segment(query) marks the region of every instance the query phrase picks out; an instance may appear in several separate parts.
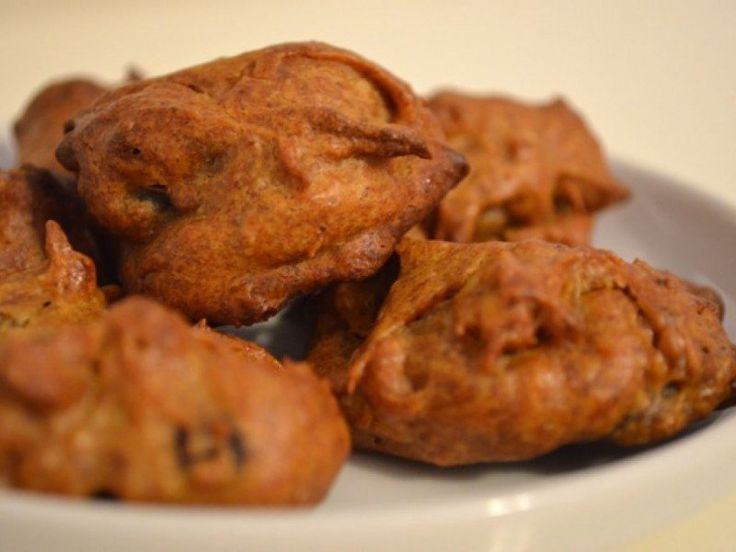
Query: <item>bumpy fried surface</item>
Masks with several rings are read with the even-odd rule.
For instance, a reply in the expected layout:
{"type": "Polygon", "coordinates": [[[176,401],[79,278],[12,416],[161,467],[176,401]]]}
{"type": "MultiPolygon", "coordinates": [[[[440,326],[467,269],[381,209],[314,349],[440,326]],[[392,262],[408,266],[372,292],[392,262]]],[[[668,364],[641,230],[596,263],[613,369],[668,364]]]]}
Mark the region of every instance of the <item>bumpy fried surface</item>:
{"type": "Polygon", "coordinates": [[[430,106],[441,122],[451,145],[466,157],[470,165],[470,175],[445,197],[428,226],[429,237],[459,242],[495,240],[517,240],[535,238],[574,245],[588,243],[593,212],[628,196],[628,192],[610,174],[599,145],[580,117],[561,100],[537,106],[499,97],[475,97],[452,93],[440,93],[431,98],[430,106]]]}
{"type": "Polygon", "coordinates": [[[188,324],[180,316],[151,301],[137,297],[127,299],[110,309],[103,318],[86,326],[19,335],[0,343],[0,476],[7,484],[38,491],[86,496],[112,496],[135,501],[274,505],[314,503],[324,495],[349,452],[349,434],[326,384],[318,380],[306,364],[280,365],[259,348],[188,324]]]}
{"type": "Polygon", "coordinates": [[[51,83],[33,97],[14,127],[20,163],[33,165],[69,177],[73,176],[57,162],[55,155],[55,151],[64,134],[64,124],[80,111],[88,107],[99,97],[107,91],[106,87],[87,79],[70,79],[51,83]]]}
{"type": "Polygon", "coordinates": [[[697,295],[703,300],[711,303],[712,306],[718,314],[719,320],[723,321],[725,316],[725,303],[723,298],[718,291],[708,286],[697,284],[683,279],[683,282],[690,293],[697,295]]]}
{"type": "Polygon", "coordinates": [[[56,203],[56,194],[37,180],[30,178],[28,174],[20,171],[0,171],[0,278],[42,264],[44,260],[43,241],[44,228],[46,220],[55,218],[56,203]]]}
{"type": "Polygon", "coordinates": [[[708,414],[727,397],[736,374],[735,355],[718,319],[718,309],[714,302],[691,293],[680,280],[638,261],[630,265],[608,252],[535,241],[462,244],[405,239],[399,246],[401,274],[390,289],[390,269],[363,283],[341,284],[328,293],[309,360],[331,381],[351,425],[356,445],[441,465],[529,459],[568,443],[607,439],[624,446],[641,445],[665,439],[708,414]]]}
{"type": "Polygon", "coordinates": [[[96,249],[81,221],[83,214],[82,207],[62,190],[57,180],[44,170],[0,171],[0,337],[41,326],[54,326],[87,321],[99,315],[105,307],[105,297],[97,287],[95,265],[89,257],[72,249],[64,232],[56,221],[65,225],[79,244],[88,251],[96,249]]]}
{"type": "Polygon", "coordinates": [[[368,277],[388,258],[400,236],[421,219],[467,171],[464,159],[447,147],[435,117],[404,83],[359,56],[320,43],[283,45],[220,60],[162,77],[125,86],[100,99],[90,110],[79,115],[56,153],[63,166],[78,173],[78,189],[97,221],[123,241],[121,274],[126,290],[151,295],[182,310],[193,319],[205,318],[217,324],[241,324],[269,317],[295,295],[311,292],[333,281],[368,277]]]}
{"type": "Polygon", "coordinates": [[[45,244],[45,225],[48,220],[53,220],[62,225],[74,248],[96,259],[98,249],[92,236],[85,224],[86,216],[84,208],[77,198],[70,194],[59,181],[47,171],[31,168],[25,168],[20,170],[0,171],[0,281],[12,274],[41,266],[46,263],[45,244]]]}
{"type": "Polygon", "coordinates": [[[31,255],[17,254],[28,264],[28,268],[10,273],[0,273],[0,340],[9,335],[44,327],[58,327],[90,321],[100,316],[106,305],[105,296],[97,286],[95,265],[90,258],[72,249],[64,233],[55,221],[47,221],[45,227],[45,247],[43,259],[36,259],[36,251],[31,255]]]}

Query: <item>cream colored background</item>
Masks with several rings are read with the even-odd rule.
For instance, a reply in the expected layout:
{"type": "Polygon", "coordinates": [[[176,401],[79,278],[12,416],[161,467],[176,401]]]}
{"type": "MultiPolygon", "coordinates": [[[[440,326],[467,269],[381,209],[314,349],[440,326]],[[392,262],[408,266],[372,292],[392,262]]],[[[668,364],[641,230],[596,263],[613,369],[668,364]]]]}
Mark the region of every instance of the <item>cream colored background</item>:
{"type": "MultiPolygon", "coordinates": [[[[447,85],[479,92],[501,92],[539,100],[559,93],[567,97],[585,114],[611,154],[679,178],[736,205],[736,1],[619,1],[615,2],[529,1],[490,2],[348,1],[189,1],[158,3],[150,1],[5,1],[0,1],[0,122],[13,121],[34,89],[51,77],[81,72],[114,80],[131,64],[151,75],[282,41],[317,39],[353,49],[389,68],[423,93],[447,85]]],[[[735,541],[736,496],[724,500],[698,516],[636,546],[637,550],[672,549],[724,550],[735,541]]]]}
{"type": "Polygon", "coordinates": [[[556,93],[566,95],[585,113],[612,154],[676,176],[736,203],[736,4],[733,0],[679,1],[475,1],[422,2],[413,0],[369,1],[332,0],[289,2],[282,0],[260,1],[81,1],[0,1],[0,76],[0,121],[14,118],[32,90],[51,76],[83,71],[115,80],[132,63],[150,75],[281,41],[319,39],[356,50],[392,70],[424,93],[445,84],[476,91],[500,91],[529,98],[544,98],[556,93]]]}

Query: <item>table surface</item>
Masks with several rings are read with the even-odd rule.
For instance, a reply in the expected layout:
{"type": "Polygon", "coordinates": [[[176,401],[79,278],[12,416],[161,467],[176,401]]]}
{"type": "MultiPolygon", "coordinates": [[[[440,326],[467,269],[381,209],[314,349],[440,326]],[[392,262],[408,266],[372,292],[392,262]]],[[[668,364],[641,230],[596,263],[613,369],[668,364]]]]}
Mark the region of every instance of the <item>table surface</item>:
{"type": "MultiPolygon", "coordinates": [[[[164,3],[136,0],[114,2],[107,0],[88,1],[0,0],[0,75],[0,122],[13,122],[35,89],[53,77],[82,73],[114,81],[133,65],[149,76],[279,42],[315,39],[352,49],[390,69],[422,93],[449,86],[476,92],[504,93],[536,101],[562,94],[587,118],[611,155],[675,177],[736,206],[736,1],[699,1],[522,1],[498,3],[479,0],[461,2],[310,0],[297,3],[284,0],[203,2],[186,0],[164,3]]],[[[631,546],[631,550],[725,550],[735,536],[736,491],[694,517],[631,546]]]]}

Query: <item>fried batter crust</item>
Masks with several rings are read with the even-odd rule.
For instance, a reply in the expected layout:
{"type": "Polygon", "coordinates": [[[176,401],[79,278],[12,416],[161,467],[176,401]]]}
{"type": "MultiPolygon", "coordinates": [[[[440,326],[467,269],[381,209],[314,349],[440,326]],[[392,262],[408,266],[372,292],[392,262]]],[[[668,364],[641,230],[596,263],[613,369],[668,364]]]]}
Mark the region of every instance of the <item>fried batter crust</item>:
{"type": "Polygon", "coordinates": [[[736,374],[736,356],[719,321],[719,309],[712,300],[691,293],[683,282],[640,261],[628,264],[609,252],[535,241],[461,244],[405,239],[398,248],[402,273],[390,289],[391,275],[381,274],[365,282],[338,285],[326,295],[309,360],[332,384],[351,426],[356,446],[441,465],[530,459],[569,443],[606,439],[625,446],[644,445],[670,437],[695,420],[702,419],[727,397],[736,374]]]}
{"type": "Polygon", "coordinates": [[[314,503],[323,497],[350,450],[348,431],[326,383],[319,381],[305,363],[288,363],[282,366],[256,345],[221,336],[205,328],[189,326],[181,316],[149,300],[133,296],[119,303],[90,325],[20,334],[0,343],[0,476],[7,484],[37,491],[80,496],[112,496],[135,501],[269,505],[314,503]]]}
{"type": "Polygon", "coordinates": [[[0,171],[0,280],[10,274],[28,269],[44,263],[43,238],[45,220],[53,218],[56,202],[53,194],[46,193],[46,188],[38,185],[37,181],[29,179],[26,174],[20,171],[0,171]]]}
{"type": "Polygon", "coordinates": [[[15,124],[14,129],[20,163],[43,168],[66,177],[73,176],[57,162],[54,151],[63,137],[65,123],[82,110],[88,107],[109,89],[91,80],[80,78],[73,78],[49,84],[34,96],[15,124]]]}
{"type": "Polygon", "coordinates": [[[574,245],[589,243],[593,212],[627,197],[628,191],[611,176],[599,145],[581,118],[560,99],[537,106],[501,97],[474,97],[456,93],[444,92],[431,97],[429,105],[440,120],[451,145],[466,157],[471,167],[469,175],[444,198],[429,226],[429,237],[458,242],[498,240],[515,241],[534,238],[574,245]]]}
{"type": "Polygon", "coordinates": [[[61,182],[47,171],[29,167],[15,170],[0,171],[0,282],[9,275],[46,265],[46,254],[45,249],[47,241],[45,234],[46,222],[53,219],[63,228],[74,248],[93,258],[98,258],[98,248],[94,239],[86,224],[86,214],[83,206],[77,198],[66,190],[61,182]]]}
{"type": "Polygon", "coordinates": [[[444,136],[434,116],[403,82],[358,55],[319,43],[286,44],[220,60],[162,77],[127,85],[103,97],[91,109],[78,116],[56,153],[63,166],[78,173],[78,189],[97,221],[123,241],[121,274],[126,290],[151,295],[185,312],[192,319],[206,318],[216,324],[245,324],[270,316],[294,296],[314,291],[331,282],[368,277],[384,263],[402,234],[422,218],[468,170],[463,158],[444,144],[444,136]]]}
{"type": "Polygon", "coordinates": [[[88,252],[96,252],[96,247],[82,221],[84,217],[82,206],[64,191],[57,180],[46,171],[34,169],[0,171],[0,339],[10,334],[46,325],[53,326],[88,321],[100,314],[105,307],[106,301],[103,294],[97,287],[97,275],[94,263],[88,256],[73,249],[57,221],[68,228],[76,244],[88,252]]]}
{"type": "MultiPolygon", "coordinates": [[[[72,249],[64,233],[56,222],[50,220],[45,223],[45,248],[43,260],[38,260],[24,270],[3,274],[0,278],[0,340],[9,335],[44,327],[58,327],[90,321],[100,316],[106,305],[105,295],[97,286],[95,265],[90,258],[72,249]]],[[[27,262],[32,258],[28,255],[22,259],[27,262]]]]}

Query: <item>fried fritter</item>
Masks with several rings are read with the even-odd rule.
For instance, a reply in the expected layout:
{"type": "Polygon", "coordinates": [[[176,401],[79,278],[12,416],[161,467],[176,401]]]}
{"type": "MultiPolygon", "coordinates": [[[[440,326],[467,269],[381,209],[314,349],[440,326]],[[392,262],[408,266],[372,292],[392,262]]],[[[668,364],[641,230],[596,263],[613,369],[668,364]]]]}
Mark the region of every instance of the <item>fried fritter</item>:
{"type": "Polygon", "coordinates": [[[640,261],[629,265],[609,252],[531,240],[513,243],[497,242],[463,244],[405,239],[399,246],[401,273],[392,286],[391,267],[366,282],[338,285],[327,294],[309,360],[331,382],[351,425],[355,445],[440,465],[530,459],[569,443],[606,439],[625,446],[645,445],[670,437],[690,423],[703,418],[729,396],[731,383],[736,377],[736,356],[719,321],[718,306],[711,300],[691,293],[683,282],[640,261]]]}
{"type": "Polygon", "coordinates": [[[599,145],[580,117],[560,100],[537,106],[499,97],[475,97],[446,92],[431,97],[429,105],[441,122],[450,144],[466,157],[470,165],[470,174],[447,195],[428,224],[428,237],[458,242],[497,240],[515,241],[532,238],[576,245],[589,243],[593,212],[627,197],[628,191],[611,176],[599,145]]]}
{"type": "Polygon", "coordinates": [[[88,325],[17,335],[0,343],[0,478],[10,485],[38,491],[79,496],[111,496],[133,501],[270,505],[314,503],[324,496],[350,450],[348,431],[326,383],[320,382],[306,364],[279,364],[259,348],[186,323],[182,317],[150,300],[134,297],[116,304],[99,320],[88,325]]]}
{"type": "Polygon", "coordinates": [[[718,313],[719,320],[723,321],[725,316],[725,303],[723,297],[714,289],[706,285],[698,284],[686,280],[682,280],[689,292],[698,296],[705,301],[711,303],[718,313]]]}
{"type": "Polygon", "coordinates": [[[108,90],[108,88],[89,79],[75,78],[51,83],[33,97],[21,116],[15,124],[14,129],[20,163],[33,165],[67,177],[73,176],[57,162],[54,151],[63,137],[65,123],[82,110],[88,107],[98,98],[108,90]]]}
{"type": "MultiPolygon", "coordinates": [[[[45,251],[43,259],[31,264],[24,270],[3,274],[0,278],[0,339],[13,334],[43,327],[58,327],[90,321],[100,316],[106,305],[105,295],[97,286],[95,265],[90,258],[72,249],[64,233],[56,222],[50,220],[45,223],[45,251]]],[[[25,263],[36,256],[35,251],[32,256],[24,256],[25,263]]]]}
{"type": "Polygon", "coordinates": [[[0,171],[0,279],[10,274],[40,265],[44,262],[43,239],[45,220],[55,218],[56,202],[54,193],[47,193],[48,188],[39,184],[39,181],[29,178],[27,173],[19,171],[0,171]]]}
{"type": "Polygon", "coordinates": [[[150,295],[185,312],[191,319],[205,318],[216,324],[242,324],[264,319],[282,307],[290,298],[317,290],[330,282],[368,277],[385,262],[401,235],[423,218],[467,170],[464,159],[447,146],[437,120],[409,87],[382,69],[352,53],[317,43],[283,45],[216,61],[156,79],[145,80],[112,91],[75,119],[56,154],[65,167],[78,173],[78,189],[96,220],[122,241],[121,275],[126,291],[150,295]]]}
{"type": "Polygon", "coordinates": [[[0,171],[0,337],[42,326],[55,326],[88,321],[99,315],[105,307],[105,295],[98,289],[95,265],[89,257],[73,249],[57,221],[69,228],[78,243],[87,250],[95,251],[95,246],[80,220],[83,216],[82,207],[59,186],[58,181],[46,171],[27,169],[15,171],[0,171]]]}
{"type": "Polygon", "coordinates": [[[92,235],[85,223],[86,215],[83,205],[48,171],[27,167],[19,170],[0,171],[0,281],[12,274],[38,268],[46,263],[45,245],[47,241],[45,235],[46,221],[53,220],[61,225],[75,249],[94,259],[98,259],[98,248],[92,235]]]}

